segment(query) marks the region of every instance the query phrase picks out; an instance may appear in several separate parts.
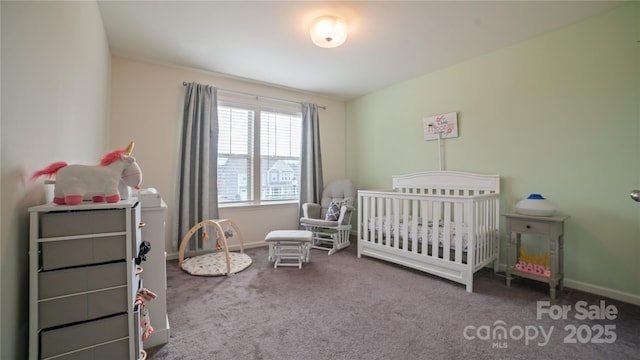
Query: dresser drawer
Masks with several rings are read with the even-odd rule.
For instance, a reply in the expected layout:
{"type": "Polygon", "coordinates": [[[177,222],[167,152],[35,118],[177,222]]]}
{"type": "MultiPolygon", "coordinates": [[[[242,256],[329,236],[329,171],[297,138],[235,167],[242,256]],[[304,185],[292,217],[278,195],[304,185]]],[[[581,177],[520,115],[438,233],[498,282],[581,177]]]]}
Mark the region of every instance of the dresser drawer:
{"type": "Polygon", "coordinates": [[[128,277],[127,272],[127,263],[123,261],[121,262],[59,270],[49,271],[43,271],[38,273],[39,300],[60,296],[79,293],[106,288],[121,286],[126,286],[128,277]]]}
{"type": "Polygon", "coordinates": [[[107,318],[40,332],[41,357],[44,358],[50,357],[90,346],[99,345],[106,342],[128,337],[128,318],[127,314],[120,315],[107,318]]]}
{"type": "Polygon", "coordinates": [[[548,235],[550,232],[550,225],[547,223],[525,220],[518,220],[512,219],[510,223],[512,232],[531,234],[544,235],[548,235]]]}
{"type": "Polygon", "coordinates": [[[45,300],[40,301],[38,305],[39,313],[39,328],[44,329],[61,325],[90,320],[119,313],[127,312],[128,308],[127,286],[120,287],[91,292],[45,300]]]}
{"type": "Polygon", "coordinates": [[[43,270],[50,270],[68,267],[94,264],[122,260],[126,259],[126,235],[119,235],[55,241],[41,243],[41,266],[43,270]]]}
{"type": "Polygon", "coordinates": [[[125,359],[129,359],[129,342],[127,338],[101,345],[87,349],[75,352],[55,358],[55,360],[104,360],[125,359]]]}
{"type": "Polygon", "coordinates": [[[104,210],[78,211],[54,212],[44,213],[40,218],[40,238],[58,237],[80,235],[119,232],[125,232],[127,228],[126,225],[126,209],[108,209],[104,210]]]}

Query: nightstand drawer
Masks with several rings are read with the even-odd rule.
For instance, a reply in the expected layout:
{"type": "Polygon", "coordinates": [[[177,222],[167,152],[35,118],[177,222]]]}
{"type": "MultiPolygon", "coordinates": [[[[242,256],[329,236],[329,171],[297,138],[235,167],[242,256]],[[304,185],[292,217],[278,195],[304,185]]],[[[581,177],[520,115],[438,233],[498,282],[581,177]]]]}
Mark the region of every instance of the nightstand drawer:
{"type": "Polygon", "coordinates": [[[512,219],[510,224],[511,226],[511,232],[542,235],[548,235],[550,232],[550,225],[547,223],[538,222],[534,221],[512,219]]]}

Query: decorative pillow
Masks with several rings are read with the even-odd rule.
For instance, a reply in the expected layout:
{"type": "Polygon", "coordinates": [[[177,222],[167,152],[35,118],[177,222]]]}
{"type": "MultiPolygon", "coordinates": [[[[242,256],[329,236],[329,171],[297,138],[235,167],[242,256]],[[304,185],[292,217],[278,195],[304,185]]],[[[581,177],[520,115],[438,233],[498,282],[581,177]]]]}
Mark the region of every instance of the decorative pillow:
{"type": "Polygon", "coordinates": [[[340,213],[340,204],[335,202],[331,201],[327,210],[325,220],[328,221],[336,221],[339,219],[340,213]]]}

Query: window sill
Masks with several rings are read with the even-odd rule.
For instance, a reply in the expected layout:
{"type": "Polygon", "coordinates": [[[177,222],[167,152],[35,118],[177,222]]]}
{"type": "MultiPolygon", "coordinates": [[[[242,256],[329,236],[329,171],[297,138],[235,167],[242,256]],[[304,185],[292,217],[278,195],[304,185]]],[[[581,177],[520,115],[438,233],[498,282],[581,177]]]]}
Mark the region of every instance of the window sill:
{"type": "Polygon", "coordinates": [[[261,207],[284,206],[289,206],[294,205],[298,206],[299,202],[296,200],[294,201],[274,201],[252,202],[241,202],[227,203],[219,204],[219,209],[232,208],[252,208],[261,207]]]}

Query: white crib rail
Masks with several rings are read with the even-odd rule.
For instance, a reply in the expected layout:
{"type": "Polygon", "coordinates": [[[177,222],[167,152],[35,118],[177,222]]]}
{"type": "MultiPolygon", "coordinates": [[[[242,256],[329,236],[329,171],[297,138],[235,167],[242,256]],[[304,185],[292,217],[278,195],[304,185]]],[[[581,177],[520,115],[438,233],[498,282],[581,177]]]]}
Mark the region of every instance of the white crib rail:
{"type": "Polygon", "coordinates": [[[440,267],[450,268],[462,273],[452,275],[446,271],[442,276],[467,284],[467,289],[471,288],[473,272],[497,259],[499,240],[499,194],[486,191],[477,191],[472,196],[468,191],[443,189],[430,191],[412,188],[406,192],[390,191],[358,191],[358,257],[366,249],[373,249],[372,254],[386,260],[421,269],[430,268],[429,264],[440,267]],[[419,261],[429,263],[423,268],[419,261]],[[404,256],[410,256],[411,260],[405,261],[404,256]],[[399,257],[401,261],[393,261],[399,257]],[[432,195],[433,191],[439,195],[432,195]]]}

